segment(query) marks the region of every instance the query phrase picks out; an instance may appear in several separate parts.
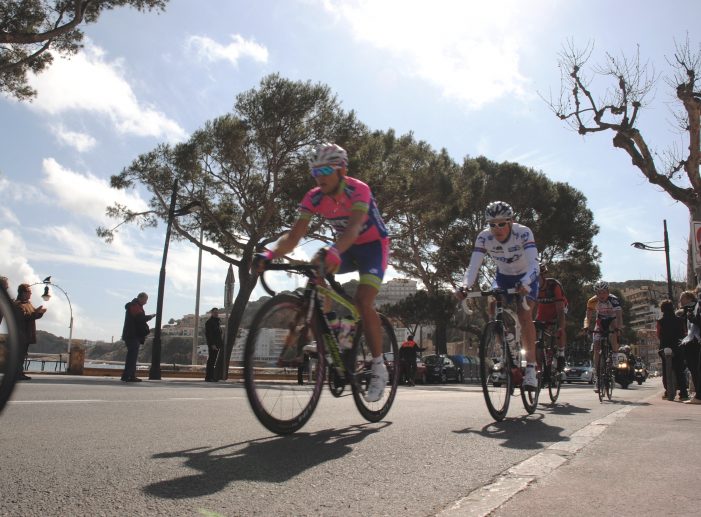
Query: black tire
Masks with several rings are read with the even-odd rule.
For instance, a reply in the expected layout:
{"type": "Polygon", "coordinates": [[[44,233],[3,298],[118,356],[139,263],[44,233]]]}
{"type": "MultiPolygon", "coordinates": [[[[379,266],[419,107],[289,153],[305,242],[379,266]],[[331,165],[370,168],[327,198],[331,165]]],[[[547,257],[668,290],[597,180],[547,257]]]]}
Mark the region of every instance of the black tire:
{"type": "Polygon", "coordinates": [[[605,382],[606,374],[606,363],[604,353],[600,351],[599,358],[597,364],[597,381],[598,397],[600,402],[603,402],[603,400],[606,395],[606,389],[605,387],[607,383],[605,382]]]}
{"type": "Polygon", "coordinates": [[[606,389],[606,396],[609,401],[612,399],[612,395],[615,385],[614,374],[610,357],[609,355],[609,360],[605,361],[606,372],[605,381],[604,385],[606,389]]]}
{"type": "Polygon", "coordinates": [[[643,381],[639,380],[638,382],[637,380],[638,385],[642,385],[643,381]]]}
{"type": "Polygon", "coordinates": [[[445,384],[448,382],[448,378],[446,373],[444,372],[442,372],[440,376],[440,382],[441,384],[445,384]]]}
{"type": "Polygon", "coordinates": [[[503,327],[497,322],[492,321],[487,324],[483,331],[480,343],[480,376],[484,398],[490,414],[496,421],[502,421],[507,413],[510,400],[510,396],[513,392],[510,368],[511,363],[509,350],[504,338],[503,327]],[[492,379],[493,375],[500,376],[498,382],[492,379]],[[503,370],[504,376],[500,375],[503,370]]]}
{"type": "Polygon", "coordinates": [[[300,429],[312,415],[318,403],[323,387],[326,366],[323,344],[316,324],[312,324],[311,328],[305,324],[306,307],[300,297],[288,294],[280,294],[267,301],[255,316],[248,333],[244,354],[244,377],[247,396],[254,413],[261,423],[270,431],[277,434],[290,434],[300,429]],[[288,365],[280,359],[285,345],[274,339],[274,334],[266,330],[288,328],[293,324],[297,330],[296,345],[298,350],[306,344],[311,344],[312,337],[316,339],[318,360],[312,383],[299,386],[297,379],[296,369],[292,364],[288,365]]]}
{"type": "MultiPolygon", "coordinates": [[[[361,321],[355,331],[352,353],[354,360],[355,371],[354,380],[351,384],[353,397],[358,410],[365,419],[371,422],[376,422],[384,418],[389,411],[395,398],[399,376],[399,361],[394,359],[392,371],[388,370],[389,378],[389,386],[385,386],[384,396],[376,402],[367,402],[365,398],[371,375],[371,364],[372,354],[363,332],[361,321]]],[[[382,353],[391,352],[395,359],[399,357],[397,341],[391,324],[384,315],[380,315],[382,338],[382,353]]]]}
{"type": "Polygon", "coordinates": [[[555,404],[558,400],[562,384],[561,373],[557,369],[556,365],[551,365],[551,376],[550,380],[548,384],[548,390],[550,398],[552,404],[555,404]]]}
{"type": "Polygon", "coordinates": [[[20,354],[19,326],[17,321],[14,306],[8,295],[2,287],[0,287],[0,313],[2,321],[0,324],[0,412],[4,408],[14,388],[18,373],[19,354],[20,354]]]}

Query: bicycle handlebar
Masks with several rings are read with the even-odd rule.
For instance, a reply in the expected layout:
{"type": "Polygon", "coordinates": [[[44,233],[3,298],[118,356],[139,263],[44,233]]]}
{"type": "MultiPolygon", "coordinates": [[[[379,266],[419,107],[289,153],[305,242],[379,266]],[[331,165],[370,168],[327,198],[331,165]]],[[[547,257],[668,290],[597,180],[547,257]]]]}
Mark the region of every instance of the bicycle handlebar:
{"type": "MultiPolygon", "coordinates": [[[[518,294],[518,290],[514,288],[505,289],[501,288],[494,288],[489,290],[481,291],[467,292],[463,291],[465,298],[475,298],[491,296],[501,296],[514,294],[518,294]]],[[[521,302],[522,306],[525,310],[529,310],[528,303],[525,296],[521,296],[521,302]]]]}
{"type": "Polygon", "coordinates": [[[332,288],[334,290],[348,299],[350,299],[340,283],[336,281],[333,275],[329,273],[324,274],[324,270],[323,265],[319,266],[308,263],[300,263],[296,264],[288,263],[274,263],[270,262],[265,265],[265,269],[259,275],[262,287],[271,296],[275,296],[276,292],[271,289],[266,282],[264,277],[265,271],[284,271],[302,274],[311,279],[323,276],[332,288]]]}

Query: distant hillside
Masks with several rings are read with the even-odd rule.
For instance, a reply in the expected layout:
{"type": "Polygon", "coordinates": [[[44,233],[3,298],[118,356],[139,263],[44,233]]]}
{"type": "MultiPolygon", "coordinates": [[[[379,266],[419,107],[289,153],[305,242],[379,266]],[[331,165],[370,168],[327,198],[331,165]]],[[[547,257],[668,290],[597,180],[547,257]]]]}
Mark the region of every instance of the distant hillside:
{"type": "MultiPolygon", "coordinates": [[[[645,286],[655,286],[667,289],[666,288],[667,284],[666,281],[660,281],[639,279],[641,280],[629,280],[622,282],[609,282],[610,288],[619,290],[639,288],[645,286]]],[[[682,282],[673,282],[674,287],[681,290],[686,289],[686,284],[682,282]]]]}

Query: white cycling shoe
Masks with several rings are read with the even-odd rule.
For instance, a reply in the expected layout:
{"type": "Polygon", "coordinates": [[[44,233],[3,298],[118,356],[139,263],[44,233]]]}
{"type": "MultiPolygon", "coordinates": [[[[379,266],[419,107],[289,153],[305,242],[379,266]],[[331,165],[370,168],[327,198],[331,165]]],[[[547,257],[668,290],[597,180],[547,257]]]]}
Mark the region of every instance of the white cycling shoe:
{"type": "Polygon", "coordinates": [[[388,380],[388,373],[386,368],[384,362],[378,363],[373,363],[371,369],[371,378],[365,398],[367,402],[375,402],[379,400],[383,397],[385,387],[388,380]]]}

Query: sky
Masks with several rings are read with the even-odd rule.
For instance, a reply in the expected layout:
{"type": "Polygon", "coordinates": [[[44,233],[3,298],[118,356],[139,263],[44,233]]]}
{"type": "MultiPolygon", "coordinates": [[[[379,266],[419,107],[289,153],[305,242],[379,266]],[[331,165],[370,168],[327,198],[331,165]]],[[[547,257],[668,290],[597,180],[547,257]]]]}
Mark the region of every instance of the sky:
{"type": "MultiPolygon", "coordinates": [[[[274,72],[288,79],[327,84],[343,105],[373,130],[410,132],[436,149],[445,148],[456,161],[482,155],[494,161],[514,161],[543,172],[553,181],[567,182],[585,195],[600,231],[594,242],[602,253],[601,270],[605,280],[665,279],[665,254],[636,250],[629,243],[662,241],[663,220],[667,220],[673,278],[685,277],[689,217],[686,208],[646,181],[622,150],[613,148],[611,132],[581,137],[556,118],[544,100],[560,93],[558,56],[569,40],[581,47],[593,42],[592,63],[602,63],[607,53],[632,55],[637,50],[659,75],[667,74],[676,43],[688,37],[696,49],[701,37],[701,2],[680,0],[671,5],[655,0],[619,1],[601,0],[463,1],[362,0],[214,1],[171,0],[163,13],[144,13],[122,8],[103,14],[96,24],[84,25],[85,49],[68,60],[57,56],[51,68],[30,80],[39,95],[30,103],[0,95],[0,275],[8,276],[13,290],[22,282],[35,283],[48,276],[69,295],[54,290],[50,302],[41,301],[41,285],[34,288],[33,304],[48,307],[38,328],[66,338],[72,312],[74,338],[110,341],[120,339],[125,304],[143,290],[151,296],[145,311],[154,313],[165,226],[144,231],[124,226],[109,245],[96,236],[95,228],[116,224],[105,215],[105,208],[118,202],[139,210],[150,198],[143,189],[111,190],[108,178],[160,144],[184,141],[207,121],[232,111],[236,95],[259,85],[262,78],[274,72]]],[[[168,258],[162,322],[194,313],[198,252],[192,244],[172,241],[168,258]]],[[[649,105],[641,114],[639,129],[656,152],[680,143],[669,108],[674,94],[661,78],[649,105]]],[[[227,263],[203,254],[200,314],[222,304],[227,263]]],[[[386,278],[402,277],[391,268],[386,278]]],[[[252,299],[263,294],[258,287],[252,299]]]]}

